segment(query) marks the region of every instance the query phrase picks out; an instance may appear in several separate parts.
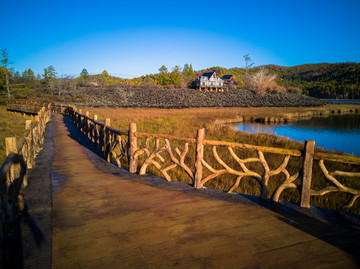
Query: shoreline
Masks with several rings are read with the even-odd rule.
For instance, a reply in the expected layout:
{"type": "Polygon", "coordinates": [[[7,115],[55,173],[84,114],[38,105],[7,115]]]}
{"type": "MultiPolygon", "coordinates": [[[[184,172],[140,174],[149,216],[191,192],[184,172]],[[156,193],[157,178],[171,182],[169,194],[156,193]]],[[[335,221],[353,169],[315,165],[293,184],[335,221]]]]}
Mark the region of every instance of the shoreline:
{"type": "MultiPolygon", "coordinates": [[[[247,115],[239,116],[235,118],[222,120],[223,119],[216,119],[213,124],[233,124],[247,122],[253,122],[273,124],[276,123],[282,123],[286,124],[292,122],[303,119],[310,119],[316,117],[326,117],[334,115],[357,114],[360,112],[360,105],[348,104],[331,104],[321,107],[305,107],[300,110],[307,110],[309,111],[289,112],[280,112],[280,115],[273,116],[263,115],[247,115]]],[[[282,108],[286,109],[287,107],[282,108]]]]}

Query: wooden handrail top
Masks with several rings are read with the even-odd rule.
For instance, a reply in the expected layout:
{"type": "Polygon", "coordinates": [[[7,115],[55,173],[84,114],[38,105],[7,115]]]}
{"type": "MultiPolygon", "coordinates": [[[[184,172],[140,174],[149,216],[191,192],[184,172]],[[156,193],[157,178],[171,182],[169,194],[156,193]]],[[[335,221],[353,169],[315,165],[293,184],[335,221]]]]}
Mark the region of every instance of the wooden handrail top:
{"type": "Polygon", "coordinates": [[[157,138],[164,139],[175,140],[187,143],[196,143],[196,139],[194,138],[186,138],[169,135],[160,134],[156,134],[141,132],[135,132],[135,137],[150,138],[157,138]]]}
{"type": "Polygon", "coordinates": [[[351,164],[360,165],[360,157],[344,155],[333,154],[329,153],[317,152],[314,155],[314,159],[319,160],[323,159],[324,160],[338,162],[351,164]]]}
{"type": "Polygon", "coordinates": [[[87,116],[76,111],[74,111],[74,113],[79,115],[80,116],[85,118],[87,116]]]}
{"type": "Polygon", "coordinates": [[[247,149],[258,150],[262,152],[272,153],[286,155],[301,157],[303,155],[301,151],[299,150],[290,149],[276,148],[272,147],[260,146],[245,144],[238,143],[234,142],[230,142],[213,140],[204,140],[202,145],[219,146],[224,146],[232,148],[243,149],[247,149]]]}
{"type": "Polygon", "coordinates": [[[90,121],[97,125],[104,127],[105,125],[105,124],[99,121],[97,121],[93,119],[83,115],[79,114],[80,115],[90,121]]]}
{"type": "Polygon", "coordinates": [[[91,118],[86,116],[86,115],[78,113],[80,112],[75,112],[75,114],[76,114],[83,118],[83,119],[87,119],[87,120],[92,122],[97,125],[99,125],[103,127],[105,124],[99,121],[95,121],[95,120],[91,118]]]}
{"type": "Polygon", "coordinates": [[[7,107],[7,109],[6,107],[7,111],[9,111],[23,113],[30,115],[38,115],[38,112],[28,111],[18,109],[10,108],[7,107]]]}
{"type": "Polygon", "coordinates": [[[126,131],[118,129],[111,127],[107,127],[107,128],[109,131],[118,135],[128,135],[128,131],[126,131]]]}
{"type": "Polygon", "coordinates": [[[100,126],[103,127],[105,126],[105,124],[99,121],[97,121],[93,120],[93,121],[95,124],[100,126]]]}

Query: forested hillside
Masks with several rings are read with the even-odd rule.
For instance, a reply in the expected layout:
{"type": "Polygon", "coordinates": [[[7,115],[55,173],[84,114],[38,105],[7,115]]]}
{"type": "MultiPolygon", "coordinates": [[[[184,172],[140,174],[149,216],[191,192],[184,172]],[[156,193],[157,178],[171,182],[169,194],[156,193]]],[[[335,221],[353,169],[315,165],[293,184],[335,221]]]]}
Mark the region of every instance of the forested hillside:
{"type": "MultiPolygon", "coordinates": [[[[248,75],[258,72],[260,68],[268,69],[269,74],[276,74],[277,76],[276,80],[278,84],[287,88],[290,87],[299,87],[303,93],[314,97],[336,99],[360,99],[360,63],[340,63],[336,64],[322,63],[320,64],[309,64],[290,67],[286,67],[274,65],[269,65],[261,67],[255,67],[248,70],[248,75]]],[[[233,68],[229,69],[218,67],[213,67],[208,69],[198,71],[196,74],[200,74],[207,71],[213,70],[217,72],[219,76],[226,74],[233,74],[240,83],[240,85],[243,85],[246,74],[246,69],[242,68],[233,68]]]]}
{"type": "Polygon", "coordinates": [[[300,87],[303,91],[305,93],[315,97],[326,98],[353,99],[360,99],[360,63],[345,63],[333,64],[323,63],[321,64],[310,64],[291,67],[268,66],[269,70],[278,74],[278,83],[284,86],[295,86],[300,87]]]}

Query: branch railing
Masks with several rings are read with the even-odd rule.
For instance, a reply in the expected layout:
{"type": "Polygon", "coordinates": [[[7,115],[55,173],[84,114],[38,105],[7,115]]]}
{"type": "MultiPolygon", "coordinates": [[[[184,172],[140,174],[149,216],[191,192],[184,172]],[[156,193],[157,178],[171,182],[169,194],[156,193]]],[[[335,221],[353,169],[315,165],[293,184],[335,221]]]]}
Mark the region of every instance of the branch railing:
{"type": "Polygon", "coordinates": [[[7,102],[6,107],[8,111],[18,112],[28,114],[37,115],[37,114],[44,106],[52,112],[59,113],[64,113],[67,106],[66,106],[62,104],[55,103],[37,102],[33,102],[21,100],[11,100],[7,102]]]}
{"type": "MultiPolygon", "coordinates": [[[[8,137],[5,139],[6,151],[6,158],[0,169],[0,191],[1,195],[0,216],[0,224],[1,228],[0,235],[0,244],[2,248],[1,259],[0,263],[6,263],[6,246],[5,242],[8,234],[15,232],[14,223],[14,217],[22,212],[24,208],[23,195],[23,188],[27,186],[27,170],[33,167],[36,155],[42,148],[44,140],[44,135],[46,124],[50,119],[51,116],[50,105],[42,108],[36,113],[35,122],[26,119],[25,126],[26,130],[19,143],[17,143],[15,137],[8,137]]],[[[17,111],[20,111],[20,107],[18,107],[17,111]]]]}
{"type": "Polygon", "coordinates": [[[340,183],[339,177],[346,180],[353,177],[360,177],[359,169],[360,161],[359,157],[318,152],[315,152],[315,141],[306,141],[303,150],[287,149],[213,140],[205,140],[205,129],[198,129],[196,138],[185,138],[162,134],[155,134],[136,131],[136,123],[131,123],[128,130],[120,130],[110,127],[110,119],[106,119],[105,123],[98,122],[96,114],[92,120],[88,111],[84,114],[74,106],[68,106],[65,112],[72,118],[75,125],[104,152],[104,158],[109,162],[114,162],[120,167],[124,166],[128,168],[130,173],[147,174],[154,167],[157,173],[170,182],[177,173],[170,174],[172,170],[179,169],[186,174],[195,188],[202,188],[208,182],[226,174],[234,176],[236,179],[227,192],[231,193],[237,189],[244,178],[254,179],[260,186],[260,197],[278,202],[282,193],[286,189],[297,189],[300,197],[300,207],[310,208],[310,197],[323,195],[332,192],[344,192],[352,196],[350,201],[343,207],[347,208],[353,206],[356,200],[360,195],[360,189],[346,187],[344,183],[340,183]],[[313,175],[313,162],[318,162],[319,168],[330,185],[317,190],[313,183],[317,180],[313,175]],[[355,171],[328,171],[325,162],[343,163],[356,166],[355,171]],[[269,198],[269,182],[275,177],[282,178],[269,198]],[[272,159],[270,155],[282,156],[281,162],[274,167],[270,164],[272,159]],[[292,159],[301,165],[295,169],[289,169],[289,164],[292,159]],[[241,157],[245,154],[238,155],[237,151],[253,152],[253,157],[241,157]],[[211,147],[211,151],[205,151],[205,147],[211,147]],[[220,150],[225,157],[221,158],[220,150]]]}
{"type": "MultiPolygon", "coordinates": [[[[135,123],[131,123],[128,130],[121,130],[111,127],[110,119],[106,119],[104,123],[99,121],[96,114],[91,119],[88,111],[84,114],[74,106],[67,106],[51,104],[46,105],[42,104],[9,102],[7,106],[8,110],[13,111],[36,113],[35,122],[26,121],[26,132],[18,145],[15,138],[6,138],[6,151],[7,157],[0,170],[0,182],[1,200],[0,209],[1,227],[0,242],[3,247],[2,258],[6,250],[4,244],[7,234],[14,231],[13,220],[15,215],[21,213],[24,207],[23,196],[23,189],[27,184],[26,176],[27,170],[33,166],[35,157],[43,145],[45,127],[51,116],[51,112],[67,113],[80,131],[103,151],[105,161],[113,162],[119,167],[128,168],[130,173],[138,173],[142,175],[155,172],[169,181],[185,175],[196,189],[202,188],[206,184],[219,180],[222,176],[229,175],[234,179],[227,189],[228,194],[234,192],[245,178],[253,180],[260,185],[260,197],[277,202],[284,191],[288,189],[298,190],[300,207],[310,208],[311,197],[321,196],[333,193],[346,193],[350,198],[343,207],[348,208],[353,207],[360,194],[360,189],[349,185],[349,179],[360,178],[360,158],[352,156],[315,152],[315,141],[306,141],[302,150],[251,145],[240,143],[212,140],[205,139],[205,129],[199,129],[195,138],[186,138],[163,134],[155,134],[137,131],[135,123]],[[328,182],[328,186],[320,187],[315,183],[319,179],[314,176],[313,168],[317,168],[328,182]],[[342,163],[341,169],[333,169],[332,163],[342,163]],[[276,180],[276,187],[270,192],[270,186],[276,180]],[[293,160],[300,165],[290,167],[293,160]],[[276,163],[272,162],[275,157],[280,160],[276,163]]],[[[7,260],[3,258],[0,263],[4,264],[7,260]]]]}

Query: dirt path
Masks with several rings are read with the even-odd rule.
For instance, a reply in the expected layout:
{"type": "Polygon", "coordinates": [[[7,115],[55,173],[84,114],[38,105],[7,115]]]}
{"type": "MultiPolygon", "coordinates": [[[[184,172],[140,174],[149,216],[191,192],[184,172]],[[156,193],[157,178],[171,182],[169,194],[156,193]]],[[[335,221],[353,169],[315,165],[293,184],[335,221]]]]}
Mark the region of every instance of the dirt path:
{"type": "Polygon", "coordinates": [[[357,268],[359,264],[356,258],[359,248],[359,229],[352,227],[341,227],[302,217],[298,219],[290,214],[282,214],[263,208],[216,200],[192,194],[167,189],[138,182],[142,177],[118,170],[121,176],[98,169],[88,152],[77,140],[72,138],[61,116],[57,115],[55,120],[54,131],[55,154],[53,160],[53,215],[52,264],[53,268],[233,268],[339,268],[357,268]]]}

